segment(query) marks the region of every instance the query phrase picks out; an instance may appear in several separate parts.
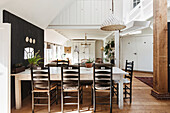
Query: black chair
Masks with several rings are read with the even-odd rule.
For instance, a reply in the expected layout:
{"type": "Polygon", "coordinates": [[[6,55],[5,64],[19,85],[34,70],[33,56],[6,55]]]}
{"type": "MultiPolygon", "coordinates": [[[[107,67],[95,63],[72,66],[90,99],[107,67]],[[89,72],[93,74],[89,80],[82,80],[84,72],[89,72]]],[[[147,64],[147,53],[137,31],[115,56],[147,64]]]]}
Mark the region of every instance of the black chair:
{"type": "Polygon", "coordinates": [[[34,106],[48,106],[48,113],[50,113],[50,106],[54,103],[56,102],[57,98],[57,89],[56,84],[52,84],[50,80],[50,69],[48,65],[47,70],[42,70],[36,71],[38,70],[33,70],[32,66],[31,69],[31,76],[32,92],[32,113],[34,113],[34,106]],[[48,100],[48,104],[44,104],[45,99],[46,100],[48,100]],[[43,101],[43,103],[39,103],[41,102],[42,99],[43,101]]]}
{"type": "Polygon", "coordinates": [[[103,105],[110,105],[110,113],[112,113],[112,95],[113,91],[111,90],[113,90],[112,85],[113,87],[112,76],[112,64],[106,65],[98,64],[94,64],[93,67],[93,95],[92,99],[93,97],[93,101],[94,113],[96,110],[96,104],[103,105]],[[105,103],[98,103],[96,102],[96,98],[103,98],[105,101],[105,98],[110,98],[110,102],[109,103],[103,102],[105,103]],[[109,91],[110,95],[109,97],[103,96],[96,96],[97,91],[98,92],[104,92],[108,93],[109,91]]]}
{"type": "Polygon", "coordinates": [[[72,65],[61,67],[61,109],[63,113],[64,111],[64,105],[77,105],[78,107],[78,113],[80,109],[80,98],[82,98],[82,88],[80,84],[80,64],[77,65],[72,65]],[[72,98],[77,99],[77,102],[75,103],[68,103],[64,102],[64,99],[68,99],[70,100],[72,98]],[[68,96],[69,93],[74,94],[72,93],[76,93],[79,95],[77,96],[72,96],[74,95],[68,96]],[[67,93],[67,95],[64,95],[64,93],[67,93]]]}
{"type": "Polygon", "coordinates": [[[67,60],[59,60],[57,59],[56,63],[57,61],[57,67],[66,66],[70,65],[69,64],[69,59],[67,60]]]}
{"type": "MultiPolygon", "coordinates": [[[[130,104],[132,101],[132,83],[133,73],[134,61],[130,62],[127,60],[126,59],[125,71],[129,73],[129,75],[125,75],[123,80],[124,86],[124,95],[125,95],[124,99],[130,99],[130,104]]],[[[114,87],[114,93],[117,97],[117,102],[118,104],[118,99],[119,91],[118,93],[119,88],[118,81],[114,81],[114,84],[115,82],[113,89],[114,87]]]]}

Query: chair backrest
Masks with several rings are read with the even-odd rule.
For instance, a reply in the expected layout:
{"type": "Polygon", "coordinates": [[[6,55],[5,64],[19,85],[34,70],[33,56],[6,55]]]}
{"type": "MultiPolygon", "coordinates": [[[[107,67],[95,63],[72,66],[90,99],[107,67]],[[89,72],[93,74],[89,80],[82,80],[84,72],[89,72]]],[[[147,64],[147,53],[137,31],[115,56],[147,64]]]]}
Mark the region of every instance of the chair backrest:
{"type": "Polygon", "coordinates": [[[76,65],[62,66],[61,69],[61,85],[62,89],[65,88],[77,87],[80,88],[80,64],[76,65]]]}
{"type": "Polygon", "coordinates": [[[96,61],[94,62],[98,63],[102,63],[102,58],[96,58],[96,61]]]}
{"type": "Polygon", "coordinates": [[[95,64],[94,62],[93,67],[93,83],[95,90],[97,86],[98,87],[105,89],[103,88],[110,87],[111,89],[112,85],[112,64],[106,64],[108,65],[104,64],[95,64]]]}
{"type": "Polygon", "coordinates": [[[129,73],[129,75],[125,75],[125,78],[129,78],[131,82],[132,80],[133,75],[134,61],[130,62],[127,60],[126,59],[125,71],[129,73]]]}
{"type": "Polygon", "coordinates": [[[67,60],[58,60],[57,58],[57,67],[64,66],[68,66],[69,64],[69,59],[67,60]]]}
{"type": "Polygon", "coordinates": [[[33,70],[33,67],[31,67],[31,76],[32,90],[37,89],[42,89],[46,90],[50,89],[50,69],[48,65],[47,69],[41,70],[33,70]]]}

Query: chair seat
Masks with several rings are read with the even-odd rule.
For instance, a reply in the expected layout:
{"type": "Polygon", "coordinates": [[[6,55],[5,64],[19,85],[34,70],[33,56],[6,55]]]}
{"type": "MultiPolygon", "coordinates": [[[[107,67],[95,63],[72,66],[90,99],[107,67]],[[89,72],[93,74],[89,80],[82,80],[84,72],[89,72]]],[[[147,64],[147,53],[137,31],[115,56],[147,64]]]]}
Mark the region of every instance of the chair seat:
{"type": "MultiPolygon", "coordinates": [[[[73,92],[78,91],[78,86],[74,87],[62,87],[64,88],[64,92],[73,92]]],[[[80,87],[80,91],[82,88],[83,87],[80,87]]]]}
{"type": "Polygon", "coordinates": [[[65,91],[66,90],[78,90],[78,86],[74,87],[63,87],[65,91]]]}
{"type": "Polygon", "coordinates": [[[97,90],[109,90],[111,88],[109,87],[96,87],[97,90]]]}
{"type": "MultiPolygon", "coordinates": [[[[131,81],[125,78],[123,78],[123,83],[125,84],[129,84],[130,82],[131,81]]],[[[114,83],[119,83],[119,80],[114,80],[114,83]]]]}
{"type": "Polygon", "coordinates": [[[52,90],[56,89],[57,85],[57,83],[52,83],[50,87],[50,90],[49,90],[46,88],[41,89],[39,88],[33,88],[35,89],[31,92],[48,92],[52,90]]]}

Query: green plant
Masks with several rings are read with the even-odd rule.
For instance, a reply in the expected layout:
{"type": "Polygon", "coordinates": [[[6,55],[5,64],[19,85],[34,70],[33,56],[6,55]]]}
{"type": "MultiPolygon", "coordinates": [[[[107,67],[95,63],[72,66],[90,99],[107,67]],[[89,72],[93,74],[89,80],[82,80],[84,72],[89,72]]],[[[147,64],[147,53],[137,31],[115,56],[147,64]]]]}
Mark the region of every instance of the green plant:
{"type": "Polygon", "coordinates": [[[44,58],[41,58],[40,54],[39,56],[40,50],[37,50],[39,51],[35,53],[34,58],[32,55],[32,58],[28,59],[29,65],[32,66],[40,66],[38,65],[42,62],[38,62],[44,58]]]}
{"type": "Polygon", "coordinates": [[[86,62],[87,63],[93,63],[94,60],[93,60],[89,58],[86,62]]]}
{"type": "Polygon", "coordinates": [[[115,45],[114,41],[111,41],[111,47],[115,47],[115,45]]]}
{"type": "Polygon", "coordinates": [[[112,42],[108,41],[110,42],[106,43],[106,46],[104,48],[105,56],[106,54],[107,58],[111,59],[110,60],[114,59],[114,52],[112,51],[112,47],[116,46],[114,45],[114,41],[110,41],[112,42]]]}

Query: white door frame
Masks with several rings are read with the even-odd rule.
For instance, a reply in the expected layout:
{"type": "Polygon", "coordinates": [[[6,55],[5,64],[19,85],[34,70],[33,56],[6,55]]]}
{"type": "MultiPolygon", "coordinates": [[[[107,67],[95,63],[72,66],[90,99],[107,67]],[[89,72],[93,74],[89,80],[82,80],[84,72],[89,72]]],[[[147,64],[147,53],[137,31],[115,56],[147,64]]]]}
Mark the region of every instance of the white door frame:
{"type": "Polygon", "coordinates": [[[10,113],[11,111],[11,82],[10,77],[11,79],[10,75],[11,71],[11,25],[6,23],[0,23],[0,91],[1,89],[0,98],[0,113],[10,113]]]}

